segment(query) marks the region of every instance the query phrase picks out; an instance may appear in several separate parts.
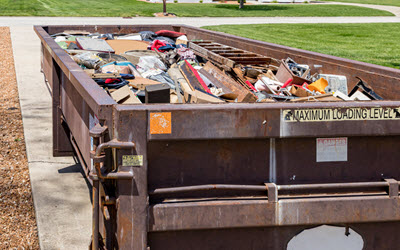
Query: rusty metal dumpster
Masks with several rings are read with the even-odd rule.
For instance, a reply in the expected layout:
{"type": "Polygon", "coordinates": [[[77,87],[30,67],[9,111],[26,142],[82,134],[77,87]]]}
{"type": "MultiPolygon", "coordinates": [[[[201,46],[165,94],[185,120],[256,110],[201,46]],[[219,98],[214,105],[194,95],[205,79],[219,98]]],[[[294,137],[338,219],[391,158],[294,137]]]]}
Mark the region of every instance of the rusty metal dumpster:
{"type": "MultiPolygon", "coordinates": [[[[72,155],[75,151],[93,186],[93,222],[92,249],[300,249],[295,241],[309,230],[324,225],[343,229],[342,235],[358,235],[359,244],[344,243],[343,249],[398,249],[400,241],[396,231],[400,229],[400,205],[399,196],[400,162],[397,152],[400,148],[400,70],[393,69],[205,30],[183,25],[132,25],[128,26],[34,26],[42,44],[42,69],[52,91],[53,105],[53,151],[55,156],[72,155]],[[361,77],[369,82],[386,101],[318,103],[238,103],[212,104],[157,104],[119,105],[104,92],[49,36],[65,29],[120,33],[132,33],[137,31],[167,29],[186,33],[189,39],[206,39],[263,55],[283,58],[287,56],[310,65],[314,71],[342,74],[351,77],[361,77]],[[340,153],[340,158],[331,159],[322,152],[333,144],[340,153]]],[[[318,240],[316,236],[307,239],[308,244],[318,240]]],[[[328,233],[328,238],[337,236],[328,233]]]]}

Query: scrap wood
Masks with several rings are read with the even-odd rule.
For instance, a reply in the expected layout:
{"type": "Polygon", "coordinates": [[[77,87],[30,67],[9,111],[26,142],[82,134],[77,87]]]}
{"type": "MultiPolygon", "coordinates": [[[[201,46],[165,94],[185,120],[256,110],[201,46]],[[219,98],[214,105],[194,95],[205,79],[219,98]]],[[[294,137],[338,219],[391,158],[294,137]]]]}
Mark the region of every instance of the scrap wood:
{"type": "Polygon", "coordinates": [[[233,93],[230,89],[223,84],[217,79],[203,68],[202,67],[199,71],[199,73],[200,73],[210,80],[217,88],[222,89],[223,94],[219,96],[225,99],[231,100],[235,100],[238,96],[238,95],[233,93]]]}
{"type": "Polygon", "coordinates": [[[98,79],[116,78],[120,78],[122,76],[118,73],[93,73],[90,71],[85,71],[91,78],[98,79]]]}
{"type": "Polygon", "coordinates": [[[332,93],[328,93],[330,94],[314,95],[316,96],[303,97],[290,100],[292,102],[301,102],[308,101],[312,102],[319,101],[341,101],[341,99],[334,96],[333,95],[332,93]]]}
{"type": "Polygon", "coordinates": [[[189,102],[189,100],[187,99],[189,95],[194,95],[194,91],[183,75],[179,69],[180,68],[170,68],[168,71],[168,73],[175,83],[177,85],[179,84],[184,94],[184,100],[185,102],[189,102]]]}
{"type": "Polygon", "coordinates": [[[140,90],[144,90],[146,86],[158,84],[160,84],[160,82],[145,78],[139,77],[134,78],[136,79],[129,79],[128,81],[130,86],[140,90]]]}
{"type": "Polygon", "coordinates": [[[233,93],[238,95],[238,102],[255,102],[258,98],[248,90],[233,80],[233,79],[226,75],[214,65],[210,62],[207,62],[203,68],[206,71],[221,82],[224,85],[232,91],[233,93]]]}
{"type": "Polygon", "coordinates": [[[211,92],[207,86],[201,78],[196,70],[185,60],[183,64],[179,66],[179,68],[182,74],[188,83],[191,87],[191,88],[193,92],[196,88],[200,89],[204,89],[206,92],[211,93],[211,92]]]}
{"type": "Polygon", "coordinates": [[[130,104],[141,103],[141,101],[140,101],[129,87],[129,86],[126,85],[110,93],[111,97],[119,104],[130,104]]]}
{"type": "Polygon", "coordinates": [[[185,92],[185,99],[188,100],[188,103],[224,103],[224,101],[210,94],[205,93],[196,89],[191,93],[185,92]]]}

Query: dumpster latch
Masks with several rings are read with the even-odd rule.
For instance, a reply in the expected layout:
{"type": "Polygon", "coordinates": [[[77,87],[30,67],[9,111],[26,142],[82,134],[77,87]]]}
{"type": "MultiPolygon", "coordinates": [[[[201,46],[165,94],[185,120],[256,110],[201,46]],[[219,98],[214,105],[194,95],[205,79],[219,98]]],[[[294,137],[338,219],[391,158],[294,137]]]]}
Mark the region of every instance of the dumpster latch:
{"type": "Polygon", "coordinates": [[[278,200],[278,188],[276,184],[274,183],[265,183],[266,189],[267,187],[268,195],[268,202],[272,202],[276,203],[278,200]]]}
{"type": "Polygon", "coordinates": [[[393,179],[385,179],[385,181],[389,184],[389,188],[388,193],[390,198],[398,198],[399,196],[399,184],[397,180],[393,179]]]}

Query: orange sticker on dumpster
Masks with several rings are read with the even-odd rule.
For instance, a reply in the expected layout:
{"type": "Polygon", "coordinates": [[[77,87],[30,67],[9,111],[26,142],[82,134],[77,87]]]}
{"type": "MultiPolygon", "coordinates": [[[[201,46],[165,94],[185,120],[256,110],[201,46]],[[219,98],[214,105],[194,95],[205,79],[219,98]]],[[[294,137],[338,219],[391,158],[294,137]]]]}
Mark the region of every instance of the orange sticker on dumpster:
{"type": "Polygon", "coordinates": [[[171,118],[171,112],[160,112],[158,113],[150,113],[150,134],[171,134],[172,129],[171,118]]]}

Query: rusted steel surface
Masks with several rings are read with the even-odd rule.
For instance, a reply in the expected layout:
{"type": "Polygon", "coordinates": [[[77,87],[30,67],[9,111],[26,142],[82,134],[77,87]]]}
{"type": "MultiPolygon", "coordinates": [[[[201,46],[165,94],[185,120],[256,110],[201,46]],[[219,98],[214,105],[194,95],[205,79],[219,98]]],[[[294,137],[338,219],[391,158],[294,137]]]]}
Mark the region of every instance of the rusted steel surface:
{"type": "MultiPolygon", "coordinates": [[[[237,250],[260,249],[286,249],[288,242],[295,236],[304,230],[310,228],[310,226],[283,226],[279,227],[266,227],[244,228],[236,228],[213,230],[170,231],[162,232],[154,232],[149,234],[149,244],[151,249],[184,249],[201,250],[206,249],[205,245],[210,246],[208,249],[233,249],[237,250]]],[[[400,228],[400,223],[396,222],[386,222],[382,223],[375,223],[345,224],[353,229],[358,233],[363,236],[365,243],[363,249],[367,250],[384,249],[396,249],[400,242],[400,240],[394,232],[400,228]]]]}
{"type": "Polygon", "coordinates": [[[396,221],[400,221],[400,212],[398,208],[400,205],[400,200],[382,196],[372,197],[319,198],[301,199],[290,199],[280,200],[275,203],[266,200],[248,199],[205,201],[192,201],[164,203],[155,204],[150,206],[150,231],[167,231],[234,228],[253,227],[262,227],[298,225],[341,224],[360,222],[375,222],[396,221]],[[172,218],[179,218],[179,221],[170,220],[172,218]]]}
{"type": "Polygon", "coordinates": [[[43,50],[42,67],[53,93],[54,147],[56,153],[71,153],[71,148],[64,145],[68,138],[72,140],[95,185],[100,187],[94,189],[93,226],[95,244],[105,245],[107,249],[247,249],[284,249],[292,238],[305,229],[323,224],[349,226],[361,234],[365,242],[364,249],[396,249],[400,241],[393,233],[400,228],[400,219],[398,182],[400,175],[396,153],[400,148],[400,119],[378,119],[385,116],[385,110],[399,110],[400,71],[383,67],[228,35],[187,26],[156,25],[106,26],[36,26],[35,30],[41,39],[43,50]],[[54,41],[48,34],[61,32],[67,29],[106,33],[133,33],[138,31],[167,29],[187,33],[189,39],[211,40],[239,50],[208,48],[222,56],[240,55],[241,59],[256,54],[281,59],[288,56],[301,63],[310,64],[312,69],[323,73],[344,74],[350,79],[358,75],[369,83],[387,101],[310,103],[280,103],[170,104],[118,105],[88,76],[76,64],[54,41]],[[316,162],[316,138],[347,137],[347,162],[316,162]],[[353,109],[359,109],[361,113],[370,112],[373,119],[313,121],[304,122],[300,120],[314,116],[313,110],[329,110],[341,115],[353,109]],[[154,114],[167,114],[170,127],[164,131],[154,130],[151,124],[154,114]],[[62,126],[63,120],[68,125],[66,131],[62,126]]]}

